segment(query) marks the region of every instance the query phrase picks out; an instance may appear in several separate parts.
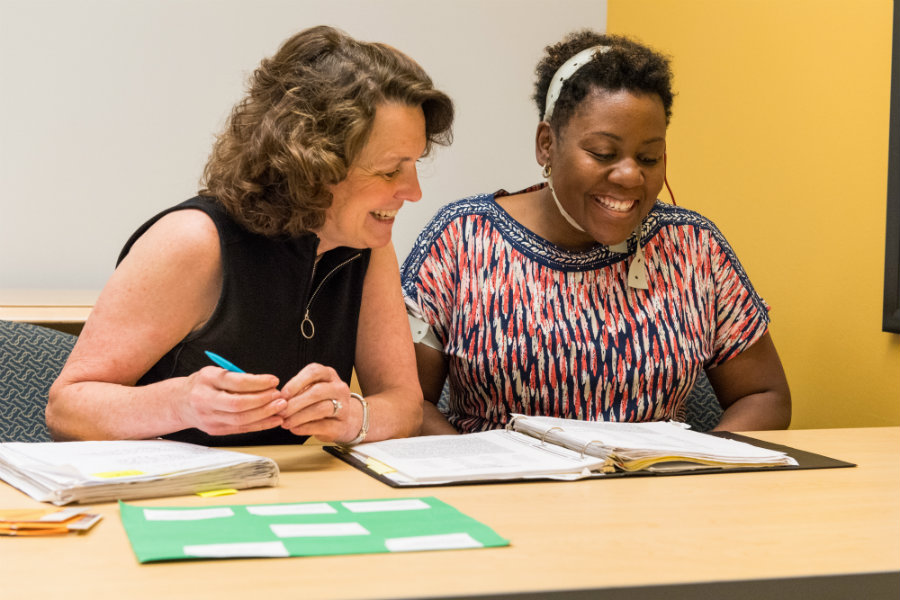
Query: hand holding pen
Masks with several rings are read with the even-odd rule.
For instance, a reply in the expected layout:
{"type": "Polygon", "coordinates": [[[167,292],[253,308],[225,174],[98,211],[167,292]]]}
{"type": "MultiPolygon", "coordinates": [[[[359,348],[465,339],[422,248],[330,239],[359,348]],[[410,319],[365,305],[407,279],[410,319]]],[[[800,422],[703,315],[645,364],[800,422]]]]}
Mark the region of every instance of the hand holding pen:
{"type": "MultiPolygon", "coordinates": [[[[351,399],[349,386],[341,379],[333,368],[315,363],[306,366],[284,386],[279,397],[283,399],[284,405],[279,415],[284,420],[279,425],[299,436],[314,435],[324,441],[351,440],[358,434],[363,418],[361,404],[351,399]]],[[[244,371],[226,359],[214,353],[206,351],[207,356],[214,362],[225,370],[236,373],[244,373],[244,371]]]]}
{"type": "Polygon", "coordinates": [[[287,405],[278,388],[279,380],[273,375],[248,374],[221,357],[207,352],[211,359],[223,367],[205,367],[187,378],[191,385],[186,403],[180,416],[185,428],[195,427],[211,435],[224,435],[264,430],[280,426],[284,419],[279,414],[287,405]]]}

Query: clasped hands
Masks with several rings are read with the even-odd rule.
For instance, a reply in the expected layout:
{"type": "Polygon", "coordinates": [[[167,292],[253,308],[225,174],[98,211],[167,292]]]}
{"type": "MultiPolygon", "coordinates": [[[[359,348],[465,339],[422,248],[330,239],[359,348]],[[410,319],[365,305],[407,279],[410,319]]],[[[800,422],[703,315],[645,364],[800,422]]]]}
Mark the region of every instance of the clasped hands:
{"type": "Polygon", "coordinates": [[[205,367],[187,378],[189,387],[186,401],[182,406],[181,418],[186,428],[193,427],[212,435],[222,435],[251,432],[281,427],[299,436],[315,436],[325,442],[351,441],[359,433],[362,423],[362,409],[360,403],[351,400],[349,386],[339,377],[334,369],[317,363],[311,363],[305,367],[279,390],[277,377],[269,375],[238,373],[212,366],[205,367]]]}

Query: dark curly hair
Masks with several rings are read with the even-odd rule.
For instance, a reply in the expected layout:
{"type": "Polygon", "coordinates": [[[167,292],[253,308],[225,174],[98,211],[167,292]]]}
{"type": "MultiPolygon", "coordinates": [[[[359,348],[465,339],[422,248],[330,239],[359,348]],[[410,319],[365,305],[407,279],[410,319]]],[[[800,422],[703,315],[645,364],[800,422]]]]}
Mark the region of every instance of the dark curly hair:
{"type": "Polygon", "coordinates": [[[302,31],[286,41],[273,57],[263,60],[250,79],[247,96],[234,107],[224,131],[218,136],[203,174],[201,195],[214,196],[246,229],[268,236],[293,235],[321,228],[332,199],[328,187],[341,181],[369,138],[378,104],[391,101],[422,107],[426,124],[426,154],[434,144],[449,144],[452,139],[453,103],[447,95],[435,89],[427,73],[409,57],[386,44],[362,42],[333,27],[319,26],[302,31]]]}
{"type": "Polygon", "coordinates": [[[533,97],[541,119],[545,113],[547,92],[552,77],[564,62],[582,50],[595,46],[609,46],[608,52],[596,53],[589,62],[577,70],[563,85],[550,118],[550,125],[556,133],[570,119],[579,103],[595,88],[612,91],[626,90],[630,92],[659,95],[663,104],[668,125],[674,96],[672,89],[672,71],[667,57],[627,37],[610,34],[599,34],[588,29],[568,34],[561,42],[545,48],[545,55],[536,67],[537,78],[533,97]]]}

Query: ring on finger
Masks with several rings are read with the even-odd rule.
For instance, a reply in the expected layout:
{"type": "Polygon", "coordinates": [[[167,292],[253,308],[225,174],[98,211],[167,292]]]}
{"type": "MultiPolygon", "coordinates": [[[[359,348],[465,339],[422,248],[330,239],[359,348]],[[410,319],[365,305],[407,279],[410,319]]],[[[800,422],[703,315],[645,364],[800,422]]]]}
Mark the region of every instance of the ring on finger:
{"type": "Polygon", "coordinates": [[[338,400],[334,398],[329,399],[333,405],[333,411],[329,418],[336,418],[338,414],[342,407],[342,403],[338,400]]]}

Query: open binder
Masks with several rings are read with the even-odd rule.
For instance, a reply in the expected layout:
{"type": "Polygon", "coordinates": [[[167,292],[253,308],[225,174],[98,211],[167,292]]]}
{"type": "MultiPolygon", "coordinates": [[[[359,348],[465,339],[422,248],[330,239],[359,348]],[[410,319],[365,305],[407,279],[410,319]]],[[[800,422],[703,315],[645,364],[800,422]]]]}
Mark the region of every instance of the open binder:
{"type": "Polygon", "coordinates": [[[351,448],[327,446],[326,451],[392,487],[411,487],[544,480],[562,480],[774,470],[852,467],[851,463],[733,433],[702,433],[691,431],[684,424],[669,422],[639,423],[590,422],[566,419],[515,415],[506,429],[461,435],[416,437],[364,444],[351,448]]]}

